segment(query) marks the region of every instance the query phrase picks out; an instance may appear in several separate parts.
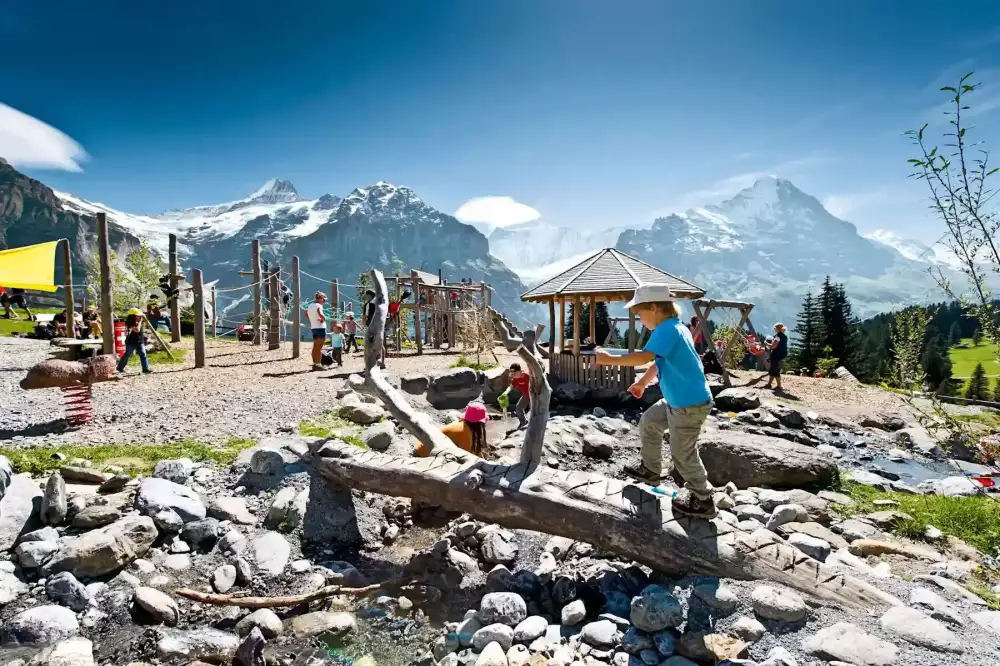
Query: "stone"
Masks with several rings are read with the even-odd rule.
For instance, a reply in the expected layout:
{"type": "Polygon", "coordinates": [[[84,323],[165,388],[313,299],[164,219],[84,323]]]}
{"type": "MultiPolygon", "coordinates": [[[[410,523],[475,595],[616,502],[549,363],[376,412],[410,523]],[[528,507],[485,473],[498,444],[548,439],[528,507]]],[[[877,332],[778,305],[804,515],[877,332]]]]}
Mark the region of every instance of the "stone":
{"type": "Polygon", "coordinates": [[[591,646],[609,648],[617,644],[619,636],[619,630],[617,625],[609,620],[604,619],[588,623],[582,628],[581,635],[581,640],[591,646]]]}
{"type": "Polygon", "coordinates": [[[867,514],[866,519],[882,529],[890,529],[902,522],[906,520],[912,520],[912,516],[902,512],[890,510],[880,511],[867,514]]]}
{"type": "Polygon", "coordinates": [[[746,505],[759,505],[760,501],[754,492],[747,490],[737,490],[732,493],[733,502],[735,506],[746,505]]]}
{"type": "Polygon", "coordinates": [[[741,616],[731,625],[728,631],[735,636],[749,643],[757,642],[765,635],[766,629],[762,623],[755,619],[745,616],[741,616]]]}
{"type": "Polygon", "coordinates": [[[614,445],[616,440],[612,437],[603,433],[590,433],[584,438],[582,451],[584,456],[603,460],[607,460],[612,457],[614,450],[614,445]]]}
{"type": "Polygon", "coordinates": [[[527,609],[524,599],[519,595],[507,592],[487,593],[482,599],[479,614],[479,620],[487,625],[497,623],[501,623],[510,626],[515,626],[527,617],[527,609]]]}
{"type": "Polygon", "coordinates": [[[659,666],[699,666],[693,661],[683,656],[675,655],[661,662],[659,666]]]}
{"type": "Polygon", "coordinates": [[[479,619],[475,614],[470,617],[467,617],[459,623],[455,633],[456,633],[460,646],[466,648],[471,647],[474,634],[483,626],[479,619]]]}
{"type": "Polygon", "coordinates": [[[557,606],[563,606],[577,598],[577,586],[574,580],[565,576],[560,576],[553,582],[551,590],[551,595],[553,603],[557,606]]]}
{"type": "Polygon", "coordinates": [[[565,626],[575,626],[581,622],[586,616],[586,608],[583,600],[577,599],[564,606],[561,611],[561,623],[565,626]]]}
{"type": "Polygon", "coordinates": [[[415,395],[419,395],[425,393],[428,388],[430,380],[426,375],[420,374],[410,374],[400,378],[400,387],[404,392],[415,395]]]}
{"type": "Polygon", "coordinates": [[[507,652],[507,656],[508,666],[527,666],[531,658],[531,654],[528,648],[523,645],[513,645],[507,652]]]}
{"type": "Polygon", "coordinates": [[[862,427],[872,428],[892,432],[899,431],[907,426],[906,421],[897,415],[880,412],[866,413],[859,422],[862,427]]]}
{"type": "Polygon", "coordinates": [[[852,542],[848,549],[851,554],[861,557],[867,557],[888,554],[902,555],[911,559],[921,559],[929,561],[941,560],[942,556],[935,551],[907,544],[867,539],[860,539],[852,542]]]}
{"type": "Polygon", "coordinates": [[[849,496],[845,494],[827,490],[818,492],[818,497],[832,503],[847,507],[854,506],[856,502],[849,496]]]}
{"type": "Polygon", "coordinates": [[[925,481],[918,485],[918,489],[937,495],[955,497],[972,496],[983,493],[983,488],[966,476],[952,476],[947,478],[925,481]]]}
{"type": "Polygon", "coordinates": [[[480,555],[485,562],[492,564],[511,564],[516,560],[519,548],[514,541],[514,535],[506,530],[498,529],[485,534],[480,545],[480,555]]]}
{"type": "Polygon", "coordinates": [[[479,398],[482,389],[476,371],[469,368],[454,368],[436,374],[430,378],[426,393],[427,401],[436,409],[442,410],[449,409],[463,409],[469,402],[479,398]]]}
{"type": "Polygon", "coordinates": [[[747,652],[747,645],[740,639],[720,634],[687,631],[677,642],[677,651],[680,655],[691,659],[716,663],[720,661],[735,659],[745,656],[747,652]]]}
{"type": "Polygon", "coordinates": [[[695,585],[692,591],[692,596],[700,601],[708,607],[722,615],[726,615],[735,611],[739,605],[739,599],[729,586],[718,580],[705,582],[695,585]]]}
{"type": "Polygon", "coordinates": [[[985,630],[997,636],[1000,636],[1000,611],[984,611],[975,613],[969,616],[970,620],[985,630]]]}
{"type": "Polygon", "coordinates": [[[767,405],[771,413],[785,426],[796,429],[803,428],[807,423],[807,417],[799,410],[789,406],[781,404],[767,405]]]}
{"type": "Polygon", "coordinates": [[[137,606],[143,609],[154,622],[164,624],[168,626],[175,626],[180,619],[180,612],[176,602],[168,595],[151,587],[139,587],[134,590],[133,600],[137,606]]]}
{"type": "Polygon", "coordinates": [[[186,523],[180,534],[181,538],[196,548],[210,550],[218,540],[219,522],[216,518],[205,518],[186,523]]]}
{"type": "Polygon", "coordinates": [[[513,640],[518,643],[529,643],[544,635],[548,627],[548,621],[542,616],[535,615],[528,617],[515,626],[513,640]]]}
{"type": "Polygon", "coordinates": [[[108,505],[90,505],[85,508],[74,516],[72,520],[72,526],[81,529],[92,529],[110,524],[121,518],[121,512],[115,507],[108,505]]]}
{"type": "Polygon", "coordinates": [[[376,404],[363,403],[355,405],[342,405],[338,412],[341,417],[346,419],[355,424],[362,425],[370,425],[379,422],[387,416],[384,408],[376,404]]]}
{"type": "Polygon", "coordinates": [[[932,525],[926,525],[924,531],[924,538],[930,541],[941,541],[944,537],[944,533],[938,528],[932,525]]]}
{"type": "Polygon", "coordinates": [[[301,515],[293,515],[293,505],[296,499],[298,492],[296,488],[290,486],[281,489],[276,493],[273,498],[264,522],[265,526],[272,529],[276,528],[283,524],[290,528],[296,527],[304,514],[304,510],[301,515]]]}
{"type": "Polygon", "coordinates": [[[547,541],[544,547],[544,551],[553,555],[557,561],[563,561],[572,550],[575,541],[566,537],[554,536],[547,541]]]}
{"type": "Polygon", "coordinates": [[[156,653],[158,658],[169,663],[181,663],[202,660],[213,663],[227,663],[231,661],[240,643],[238,638],[231,633],[209,628],[190,630],[158,629],[159,638],[156,644],[156,653]]]}
{"type": "Polygon", "coordinates": [[[964,624],[955,608],[940,596],[927,588],[921,587],[914,587],[910,592],[909,603],[927,612],[932,618],[944,621],[954,625],[960,626],[964,624]]]}
{"type": "Polygon", "coordinates": [[[813,448],[775,437],[728,430],[706,431],[699,439],[700,452],[711,483],[719,487],[732,480],[740,489],[752,486],[767,486],[776,489],[831,485],[838,477],[837,463],[813,448]]]}
{"type": "MultiPolygon", "coordinates": [[[[82,637],[75,636],[58,642],[51,646],[47,647],[34,656],[27,662],[26,666],[94,666],[93,646],[90,640],[82,637]]],[[[14,666],[22,662],[16,661],[7,664],[7,666],[14,666]]]]}
{"type": "Polygon", "coordinates": [[[265,476],[279,476],[284,474],[285,468],[285,462],[284,457],[278,448],[261,446],[256,448],[251,455],[249,463],[249,470],[254,474],[265,476]]]}
{"type": "Polygon", "coordinates": [[[473,636],[472,644],[474,649],[478,650],[482,650],[489,644],[494,642],[499,643],[505,653],[512,646],[514,637],[514,629],[504,624],[494,623],[478,629],[473,636]]]}
{"type": "Polygon", "coordinates": [[[753,590],[751,598],[753,609],[758,615],[766,619],[793,623],[805,620],[808,613],[808,609],[804,600],[797,592],[761,585],[753,590]]]}
{"type": "Polygon", "coordinates": [[[132,480],[128,475],[122,474],[116,474],[99,486],[98,491],[99,494],[107,494],[116,493],[124,489],[132,480]]]}
{"type": "Polygon", "coordinates": [[[165,479],[174,483],[184,485],[191,475],[194,469],[194,464],[192,460],[187,458],[182,458],[171,460],[163,460],[158,462],[153,469],[152,476],[156,478],[165,479]]]}
{"type": "Polygon", "coordinates": [[[733,412],[741,412],[759,408],[761,404],[760,400],[760,396],[757,391],[737,388],[729,388],[722,391],[715,396],[715,405],[720,411],[733,412]]]}
{"type": "Polygon", "coordinates": [[[815,634],[803,640],[801,646],[804,651],[812,655],[828,661],[836,660],[845,662],[858,666],[887,666],[896,662],[899,650],[895,645],[868,634],[853,624],[841,622],[820,630],[815,634]]]}
{"type": "Polygon", "coordinates": [[[256,523],[256,517],[248,511],[245,499],[241,497],[228,497],[224,496],[214,498],[208,502],[206,509],[209,517],[222,521],[225,520],[241,524],[252,525],[256,523]]]}
{"type": "Polygon", "coordinates": [[[630,627],[623,635],[621,641],[621,646],[628,654],[637,655],[644,651],[652,650],[654,646],[652,639],[644,633],[634,627],[630,627]]]}
{"type": "Polygon", "coordinates": [[[673,655],[676,651],[677,636],[673,630],[665,630],[653,633],[652,637],[655,649],[661,655],[665,657],[673,655]]]}
{"type": "Polygon", "coordinates": [[[54,527],[45,527],[24,534],[18,539],[19,543],[23,543],[39,541],[47,541],[56,542],[60,537],[59,533],[54,527]]]}
{"type": "Polygon", "coordinates": [[[679,602],[663,588],[657,585],[651,585],[643,589],[640,595],[632,599],[630,613],[632,624],[643,631],[654,632],[669,628],[676,628],[684,621],[683,610],[679,602]]]}
{"type": "Polygon", "coordinates": [[[45,645],[78,635],[80,627],[75,613],[68,608],[57,605],[40,605],[21,612],[11,618],[0,630],[0,645],[45,645]]]}
{"type": "Polygon", "coordinates": [[[760,666],[798,666],[798,662],[792,654],[785,648],[780,646],[776,646],[769,651],[766,659],[760,666]]]}
{"type": "Polygon", "coordinates": [[[764,509],[758,505],[751,505],[739,505],[734,508],[734,512],[737,518],[741,521],[745,521],[749,520],[756,521],[762,524],[769,518],[764,509]]]}
{"type": "Polygon", "coordinates": [[[282,633],[283,629],[283,624],[280,618],[270,609],[266,608],[261,608],[247,615],[238,622],[235,627],[236,634],[241,637],[247,636],[255,628],[260,630],[264,638],[269,639],[273,639],[282,633]]]}
{"type": "Polygon", "coordinates": [[[352,634],[357,630],[357,623],[355,617],[350,613],[342,612],[316,611],[291,618],[288,628],[292,636],[299,638],[309,637],[326,632],[330,632],[343,635],[352,634]]]}
{"type": "Polygon", "coordinates": [[[80,612],[88,608],[92,600],[92,596],[84,585],[77,580],[71,572],[60,572],[47,578],[45,584],[46,595],[51,600],[76,612],[80,612]]]}
{"type": "Polygon", "coordinates": [[[551,553],[543,552],[539,557],[539,564],[534,573],[538,576],[548,576],[554,573],[558,567],[558,564],[555,558],[551,553]]]}
{"type": "Polygon", "coordinates": [[[260,629],[254,627],[237,648],[233,662],[238,666],[266,666],[264,651],[266,641],[260,629]]]}
{"type": "Polygon", "coordinates": [[[485,646],[475,662],[474,666],[509,666],[507,657],[504,648],[498,643],[494,642],[485,646]]]}
{"type": "Polygon", "coordinates": [[[813,537],[803,533],[793,533],[787,538],[787,543],[812,558],[820,562],[825,562],[832,550],[830,543],[819,538],[813,537]]]}
{"type": "Polygon", "coordinates": [[[557,386],[553,392],[553,396],[558,402],[571,403],[587,401],[591,393],[590,389],[576,382],[563,382],[557,386]]]}
{"type": "Polygon", "coordinates": [[[375,424],[365,429],[362,436],[362,440],[367,448],[380,452],[386,451],[391,445],[396,432],[394,422],[387,420],[375,424]]]}
{"type": "Polygon", "coordinates": [[[70,571],[77,577],[96,578],[124,567],[147,552],[159,535],[151,518],[133,514],[108,525],[75,537],[60,538],[59,548],[42,568],[42,572],[45,576],[63,571],[70,571]]]}
{"type": "Polygon", "coordinates": [[[184,521],[176,512],[171,509],[162,509],[153,516],[153,520],[158,529],[168,534],[177,534],[183,529],[184,521]]]}
{"type": "Polygon", "coordinates": [[[22,568],[31,569],[40,568],[50,560],[59,550],[59,546],[58,542],[43,541],[33,541],[19,544],[15,549],[15,553],[22,568]]]}
{"type": "Polygon", "coordinates": [[[20,596],[24,594],[28,591],[28,587],[11,572],[5,571],[0,571],[0,608],[14,601],[20,596]]]}
{"type": "Polygon", "coordinates": [[[834,532],[839,533],[848,543],[861,539],[877,539],[882,537],[883,533],[872,524],[856,519],[849,519],[831,527],[834,532]]]}
{"type": "Polygon", "coordinates": [[[65,520],[68,510],[66,487],[65,480],[58,471],[51,474],[48,478],[42,500],[40,515],[42,522],[49,525],[59,525],[65,520]]]}
{"type": "Polygon", "coordinates": [[[212,579],[212,586],[215,591],[221,594],[228,592],[236,584],[236,566],[227,564],[219,567],[213,572],[212,579]]]}
{"type": "Polygon", "coordinates": [[[135,507],[143,514],[147,516],[154,516],[164,509],[171,509],[186,523],[191,521],[204,519],[207,514],[206,508],[195,491],[189,488],[164,479],[150,477],[144,478],[140,481],[135,500],[135,507]]]}
{"type": "Polygon", "coordinates": [[[786,523],[778,528],[778,534],[789,537],[793,534],[803,534],[824,541],[833,549],[845,548],[849,545],[846,539],[824,526],[814,522],[803,522],[799,523],[786,523]]]}
{"type": "Polygon", "coordinates": [[[290,546],[287,540],[278,532],[268,531],[262,533],[253,540],[252,544],[254,553],[254,557],[258,570],[265,574],[274,576],[282,574],[290,556],[290,546]]]}
{"type": "Polygon", "coordinates": [[[89,484],[102,484],[109,479],[112,475],[87,467],[67,465],[60,468],[59,473],[65,480],[72,483],[89,484]]]}
{"type": "Polygon", "coordinates": [[[891,608],[880,618],[880,625],[887,631],[898,636],[911,643],[934,651],[959,653],[963,651],[955,635],[936,620],[913,608],[901,606],[891,608]]]}
{"type": "Polygon", "coordinates": [[[767,529],[774,531],[781,525],[792,522],[805,522],[809,521],[809,515],[805,508],[797,504],[783,504],[774,509],[766,524],[767,529]]]}

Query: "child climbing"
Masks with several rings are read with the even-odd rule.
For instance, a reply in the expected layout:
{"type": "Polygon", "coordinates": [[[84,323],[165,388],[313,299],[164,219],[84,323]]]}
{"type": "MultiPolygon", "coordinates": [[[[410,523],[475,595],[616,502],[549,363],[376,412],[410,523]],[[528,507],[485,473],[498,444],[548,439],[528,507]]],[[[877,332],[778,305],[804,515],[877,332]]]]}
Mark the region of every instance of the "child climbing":
{"type": "MultiPolygon", "coordinates": [[[[480,457],[485,457],[487,452],[487,443],[486,424],[489,418],[485,405],[480,402],[470,402],[461,418],[441,428],[441,432],[445,435],[458,447],[480,457]]],[[[414,455],[420,457],[427,457],[431,452],[425,443],[420,442],[415,448],[414,455]]]]}
{"type": "Polygon", "coordinates": [[[343,367],[343,356],[344,336],[342,326],[338,323],[334,323],[332,329],[333,331],[330,337],[333,356],[333,360],[337,363],[338,367],[343,367]]]}
{"type": "Polygon", "coordinates": [[[712,488],[698,450],[697,440],[712,406],[711,394],[689,328],[680,321],[675,300],[667,285],[649,284],[639,286],[627,306],[651,333],[643,351],[614,356],[601,348],[596,350],[597,364],[604,365],[638,366],[649,363],[649,369],[627,390],[639,399],[653,380],[658,378],[663,397],[646,410],[640,421],[641,463],[637,466],[625,468],[627,473],[649,484],[658,484],[662,479],[662,440],[664,431],[669,431],[669,443],[674,466],[685,481],[685,487],[672,500],[673,510],[683,514],[708,518],[717,515],[712,488]]]}
{"type": "Polygon", "coordinates": [[[132,308],[127,311],[125,322],[127,333],[125,344],[125,353],[119,360],[117,367],[118,373],[124,374],[129,360],[134,353],[138,354],[143,375],[151,373],[142,332],[143,316],[139,308],[132,308]]]}
{"type": "Polygon", "coordinates": [[[500,397],[503,399],[500,405],[509,404],[509,393],[514,389],[518,390],[520,396],[518,401],[515,406],[515,413],[519,422],[519,428],[523,428],[527,425],[527,421],[525,413],[529,408],[530,404],[530,375],[522,371],[520,364],[515,362],[511,364],[509,368],[510,376],[510,385],[507,389],[500,397]]]}
{"type": "Polygon", "coordinates": [[[323,291],[317,291],[314,296],[314,302],[307,309],[307,315],[312,333],[313,345],[311,356],[313,361],[312,370],[317,371],[323,371],[322,360],[322,349],[325,344],[327,332],[326,325],[326,319],[323,309],[326,297],[323,291]]]}

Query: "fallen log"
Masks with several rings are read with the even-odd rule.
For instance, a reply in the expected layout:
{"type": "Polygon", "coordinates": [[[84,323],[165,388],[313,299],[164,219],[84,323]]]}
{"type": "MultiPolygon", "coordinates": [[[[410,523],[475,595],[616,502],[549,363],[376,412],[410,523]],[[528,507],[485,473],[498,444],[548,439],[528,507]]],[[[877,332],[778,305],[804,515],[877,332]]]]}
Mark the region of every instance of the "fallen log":
{"type": "Polygon", "coordinates": [[[341,595],[362,596],[371,592],[381,589],[393,583],[382,583],[356,588],[349,588],[341,586],[327,586],[313,592],[296,595],[269,597],[242,597],[232,594],[220,594],[201,592],[187,588],[174,590],[177,595],[196,602],[212,605],[221,605],[255,609],[294,606],[324,599],[333,596],[341,595]]]}
{"type": "Polygon", "coordinates": [[[653,494],[640,486],[586,472],[554,470],[533,463],[497,464],[478,459],[463,462],[448,456],[420,459],[395,457],[364,450],[336,440],[314,444],[312,469],[333,484],[388,495],[414,498],[470,513],[474,517],[513,528],[528,529],[584,541],[664,572],[708,575],[748,580],[769,579],[829,602],[854,607],[897,605],[901,602],[862,581],[812,559],[763,528],[753,533],[744,532],[718,518],[710,521],[672,514],[669,498],[653,494]]]}

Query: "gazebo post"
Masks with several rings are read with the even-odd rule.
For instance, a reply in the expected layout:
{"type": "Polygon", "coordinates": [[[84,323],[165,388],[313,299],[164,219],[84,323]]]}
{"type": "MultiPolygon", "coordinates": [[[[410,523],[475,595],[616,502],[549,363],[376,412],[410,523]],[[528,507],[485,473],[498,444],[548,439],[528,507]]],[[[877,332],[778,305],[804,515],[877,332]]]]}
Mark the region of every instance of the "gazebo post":
{"type": "Polygon", "coordinates": [[[591,294],[589,301],[589,330],[591,342],[596,345],[601,343],[597,340],[596,331],[596,296],[591,294]]]}
{"type": "Polygon", "coordinates": [[[575,296],[573,303],[574,324],[573,328],[574,346],[574,356],[579,359],[581,347],[580,341],[581,323],[581,300],[580,296],[575,296]]]}
{"type": "Polygon", "coordinates": [[[549,332],[549,350],[550,354],[555,353],[556,332],[555,319],[555,302],[554,297],[549,300],[549,319],[550,323],[549,332]]]}
{"type": "Polygon", "coordinates": [[[560,296],[560,306],[559,329],[559,352],[561,353],[565,346],[565,298],[560,296]]]}
{"type": "Polygon", "coordinates": [[[635,315],[630,309],[628,319],[627,348],[630,353],[635,351],[636,339],[635,315]]]}

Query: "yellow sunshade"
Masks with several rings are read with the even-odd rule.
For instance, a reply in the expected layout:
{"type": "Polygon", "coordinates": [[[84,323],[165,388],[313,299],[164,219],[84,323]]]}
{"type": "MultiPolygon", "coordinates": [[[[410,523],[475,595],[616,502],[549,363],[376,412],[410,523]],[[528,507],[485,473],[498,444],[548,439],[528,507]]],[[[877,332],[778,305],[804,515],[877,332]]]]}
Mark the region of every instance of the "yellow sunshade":
{"type": "Polygon", "coordinates": [[[11,288],[18,288],[52,292],[56,291],[54,276],[55,254],[59,240],[40,244],[0,251],[0,286],[11,288]]]}

